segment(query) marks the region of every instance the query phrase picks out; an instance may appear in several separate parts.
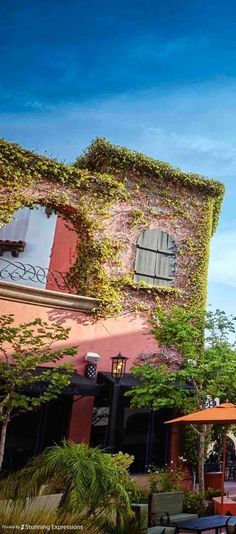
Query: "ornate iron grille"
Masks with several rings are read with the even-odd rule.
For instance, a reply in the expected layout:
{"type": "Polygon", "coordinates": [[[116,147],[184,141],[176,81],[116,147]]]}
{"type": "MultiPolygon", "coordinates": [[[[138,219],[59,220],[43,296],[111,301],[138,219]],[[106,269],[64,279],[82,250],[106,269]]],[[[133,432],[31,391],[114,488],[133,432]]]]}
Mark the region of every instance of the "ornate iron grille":
{"type": "Polygon", "coordinates": [[[93,408],[92,419],[92,426],[104,425],[108,425],[109,413],[109,407],[95,407],[93,408]]]}
{"type": "Polygon", "coordinates": [[[24,281],[27,286],[27,282],[35,282],[35,285],[41,284],[55,287],[61,290],[66,290],[71,291],[72,287],[69,283],[66,278],[66,273],[63,273],[56,270],[53,271],[49,269],[38,266],[34,266],[30,264],[24,264],[20,262],[13,262],[8,259],[0,258],[0,280],[10,280],[16,283],[19,281],[24,281]]]}

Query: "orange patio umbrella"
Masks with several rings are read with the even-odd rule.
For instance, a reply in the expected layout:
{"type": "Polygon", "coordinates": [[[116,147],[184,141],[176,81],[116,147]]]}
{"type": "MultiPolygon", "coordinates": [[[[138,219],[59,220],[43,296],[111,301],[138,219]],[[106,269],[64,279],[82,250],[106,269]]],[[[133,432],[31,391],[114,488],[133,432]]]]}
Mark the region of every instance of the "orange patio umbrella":
{"type": "Polygon", "coordinates": [[[222,469],[221,492],[221,514],[223,509],[224,485],[226,461],[226,434],[229,426],[236,423],[236,405],[229,403],[224,403],[211,408],[209,408],[180,417],[171,420],[166,422],[166,424],[176,423],[200,425],[205,424],[211,424],[224,425],[225,427],[223,438],[223,456],[222,469]]]}

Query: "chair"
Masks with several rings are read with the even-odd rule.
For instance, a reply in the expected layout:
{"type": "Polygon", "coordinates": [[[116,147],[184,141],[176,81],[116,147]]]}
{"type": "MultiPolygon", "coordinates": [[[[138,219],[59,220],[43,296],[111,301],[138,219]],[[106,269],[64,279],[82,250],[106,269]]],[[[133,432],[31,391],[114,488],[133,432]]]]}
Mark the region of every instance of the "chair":
{"type": "Polygon", "coordinates": [[[148,528],[148,504],[140,503],[131,503],[131,508],[134,513],[136,525],[137,525],[141,532],[149,534],[165,534],[165,528],[160,526],[159,526],[148,528]]]}
{"type": "Polygon", "coordinates": [[[190,519],[198,518],[198,514],[187,513],[183,513],[183,492],[174,492],[158,493],[150,495],[149,508],[149,522],[150,526],[161,526],[165,528],[165,534],[175,534],[176,528],[177,530],[178,523],[190,519]]]}
{"type": "Polygon", "coordinates": [[[234,520],[235,522],[235,517],[233,516],[229,516],[229,518],[226,523],[226,534],[236,534],[236,522],[233,523],[232,521],[230,524],[230,521],[234,520]]]}

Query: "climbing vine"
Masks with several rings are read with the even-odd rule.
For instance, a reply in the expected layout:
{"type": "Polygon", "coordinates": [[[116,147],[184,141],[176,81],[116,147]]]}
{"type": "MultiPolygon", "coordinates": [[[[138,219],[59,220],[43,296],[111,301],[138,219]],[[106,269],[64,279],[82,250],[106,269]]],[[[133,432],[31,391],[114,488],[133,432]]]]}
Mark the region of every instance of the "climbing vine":
{"type": "Polygon", "coordinates": [[[192,189],[196,188],[199,191],[212,197],[214,206],[212,233],[215,231],[220,213],[222,203],[224,195],[224,187],[222,183],[211,179],[206,179],[200,175],[193,173],[184,172],[177,168],[173,168],[170,164],[152,159],[139,152],[131,151],[126,148],[113,145],[103,138],[99,138],[90,145],[82,157],[78,158],[76,165],[80,168],[85,168],[94,171],[104,172],[104,171],[125,176],[132,176],[141,187],[145,187],[145,182],[150,190],[150,181],[154,188],[159,187],[159,195],[164,195],[169,183],[179,183],[192,189]]]}
{"type": "Polygon", "coordinates": [[[25,206],[32,208],[39,203],[52,207],[72,223],[79,237],[77,249],[77,257],[68,274],[68,279],[79,294],[100,298],[99,314],[110,315],[119,313],[123,310],[145,312],[162,302],[168,306],[177,301],[184,306],[192,305],[193,300],[203,307],[205,302],[209,244],[210,237],[216,226],[224,191],[223,185],[213,180],[207,180],[195,174],[185,173],[166,164],[120,147],[115,147],[103,139],[97,139],[74,164],[64,164],[50,158],[33,153],[2,139],[0,143],[0,184],[1,188],[0,211],[0,224],[6,224],[11,221],[15,211],[25,206]],[[130,264],[124,271],[123,264],[123,256],[127,248],[127,233],[131,233],[133,237],[132,249],[134,255],[136,238],[144,229],[156,227],[160,224],[169,225],[170,231],[181,224],[181,220],[184,226],[189,225],[191,237],[187,237],[180,242],[178,248],[178,262],[182,271],[186,268],[190,273],[185,281],[176,282],[176,287],[151,287],[144,283],[134,283],[130,264]],[[109,234],[110,223],[115,216],[123,217],[125,226],[114,235],[109,234]],[[191,210],[197,210],[199,220],[192,220],[191,210]]]}

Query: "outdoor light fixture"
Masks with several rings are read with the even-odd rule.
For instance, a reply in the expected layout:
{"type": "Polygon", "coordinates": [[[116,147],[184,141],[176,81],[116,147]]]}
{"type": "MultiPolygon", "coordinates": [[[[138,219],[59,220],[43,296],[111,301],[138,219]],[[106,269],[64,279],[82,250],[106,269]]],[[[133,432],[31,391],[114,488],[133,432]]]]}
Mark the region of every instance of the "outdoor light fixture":
{"type": "Polygon", "coordinates": [[[99,359],[100,361],[101,356],[97,353],[91,352],[87,352],[85,356],[85,359],[87,362],[98,363],[99,359]]]}
{"type": "Polygon", "coordinates": [[[96,363],[94,363],[88,362],[85,367],[85,377],[91,380],[95,380],[96,378],[97,367],[96,363]]]}
{"type": "Polygon", "coordinates": [[[45,213],[48,219],[52,216],[53,212],[53,209],[49,206],[48,205],[45,209],[45,213]]]}
{"type": "Polygon", "coordinates": [[[126,367],[126,363],[128,359],[127,357],[121,355],[121,353],[118,354],[118,355],[111,358],[112,362],[112,367],[111,374],[113,379],[117,382],[119,382],[122,377],[124,376],[126,367]]]}
{"type": "Polygon", "coordinates": [[[87,362],[85,368],[85,377],[90,379],[91,380],[95,380],[96,378],[97,368],[97,364],[99,361],[101,357],[98,353],[88,352],[87,352],[85,356],[85,361],[87,362]]]}

